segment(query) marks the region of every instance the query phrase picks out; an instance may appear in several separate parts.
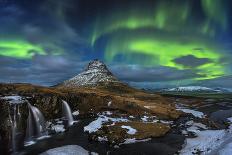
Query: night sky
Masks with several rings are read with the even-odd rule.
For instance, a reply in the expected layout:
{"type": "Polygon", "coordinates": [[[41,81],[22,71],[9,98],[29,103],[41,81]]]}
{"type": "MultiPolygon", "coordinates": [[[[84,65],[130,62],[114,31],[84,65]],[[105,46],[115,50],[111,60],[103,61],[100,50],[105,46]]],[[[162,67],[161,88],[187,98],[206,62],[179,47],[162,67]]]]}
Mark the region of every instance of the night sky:
{"type": "Polygon", "coordinates": [[[212,87],[232,87],[232,1],[226,0],[109,0],[0,0],[0,82],[24,82],[49,86],[54,85],[74,76],[82,71],[89,61],[97,58],[105,62],[113,73],[120,79],[134,86],[145,88],[158,88],[191,85],[196,85],[212,87]]]}

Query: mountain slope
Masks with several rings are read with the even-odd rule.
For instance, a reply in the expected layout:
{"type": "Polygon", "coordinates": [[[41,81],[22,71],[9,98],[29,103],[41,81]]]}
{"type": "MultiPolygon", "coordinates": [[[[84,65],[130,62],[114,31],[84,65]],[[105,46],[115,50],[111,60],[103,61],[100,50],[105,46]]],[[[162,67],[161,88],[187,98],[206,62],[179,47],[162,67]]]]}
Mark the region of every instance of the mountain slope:
{"type": "Polygon", "coordinates": [[[104,63],[98,60],[94,60],[90,62],[87,67],[83,72],[72,78],[63,82],[61,85],[61,86],[68,87],[72,87],[87,86],[91,86],[98,85],[102,83],[119,83],[119,82],[115,76],[110,72],[104,63]]]}

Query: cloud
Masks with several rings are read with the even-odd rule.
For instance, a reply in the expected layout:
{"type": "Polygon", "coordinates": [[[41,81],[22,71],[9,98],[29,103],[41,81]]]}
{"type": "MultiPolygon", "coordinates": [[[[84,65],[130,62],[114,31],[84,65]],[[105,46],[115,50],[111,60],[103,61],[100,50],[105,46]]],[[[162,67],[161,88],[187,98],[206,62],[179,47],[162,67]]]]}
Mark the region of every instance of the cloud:
{"type": "Polygon", "coordinates": [[[175,62],[182,65],[189,67],[196,67],[204,64],[212,62],[211,61],[211,60],[207,58],[198,58],[193,55],[188,55],[186,56],[185,56],[174,59],[174,63],[175,62]]]}
{"type": "MultiPolygon", "coordinates": [[[[89,60],[97,58],[108,60],[106,55],[115,50],[115,59],[107,61],[116,64],[112,64],[108,67],[118,78],[133,85],[139,85],[143,87],[160,87],[175,86],[179,80],[183,84],[190,85],[196,83],[200,85],[215,86],[213,85],[231,87],[232,64],[231,63],[232,56],[231,50],[232,46],[231,42],[231,38],[218,42],[223,46],[228,43],[226,51],[220,47],[219,49],[213,48],[212,50],[223,56],[218,61],[219,67],[214,64],[217,60],[204,58],[199,58],[188,53],[189,55],[177,58],[173,60],[171,56],[168,62],[173,62],[186,66],[190,68],[194,68],[207,63],[213,64],[205,70],[201,70],[201,74],[207,77],[211,71],[213,75],[219,71],[224,71],[220,66],[226,66],[225,73],[227,76],[215,79],[199,81],[193,79],[201,76],[197,74],[197,69],[189,69],[179,70],[170,65],[170,67],[163,67],[169,64],[159,63],[160,59],[154,52],[155,51],[159,54],[164,53],[163,58],[167,58],[168,54],[164,50],[169,46],[168,41],[173,42],[179,41],[180,49],[188,43],[197,42],[197,48],[192,52],[199,51],[204,52],[204,46],[198,46],[198,42],[209,39],[203,38],[196,33],[192,34],[197,26],[198,21],[191,23],[190,27],[181,28],[181,26],[175,27],[179,30],[174,33],[166,32],[159,30],[150,28],[132,29],[122,29],[115,31],[100,38],[94,48],[88,44],[95,27],[95,19],[104,19],[108,21],[101,23],[108,27],[111,21],[107,18],[102,18],[102,15],[111,16],[112,11],[111,4],[105,1],[99,2],[91,2],[95,5],[88,6],[90,1],[83,0],[79,1],[74,0],[60,1],[47,0],[45,1],[18,1],[0,8],[0,39],[5,40],[19,39],[42,48],[42,50],[46,52],[45,55],[35,55],[30,59],[25,60],[0,56],[0,82],[28,82],[36,84],[49,85],[53,85],[72,77],[82,71],[89,60]],[[110,43],[110,38],[114,35],[118,36],[115,40],[123,43],[123,47],[130,47],[127,42],[129,35],[134,39],[144,36],[141,40],[142,42],[148,37],[161,39],[162,43],[159,50],[150,50],[155,43],[152,39],[147,47],[147,51],[142,53],[139,50],[132,54],[129,52],[125,54],[125,50],[119,48],[117,44],[108,50],[105,50],[106,43],[110,43]],[[132,35],[135,31],[138,35],[132,35]],[[188,30],[190,34],[185,35],[188,30]],[[146,67],[151,65],[155,67],[146,67]]],[[[101,26],[99,26],[99,31],[104,31],[101,26]]],[[[116,26],[119,24],[114,24],[114,19],[111,25],[116,26]]],[[[139,46],[143,51],[145,46],[139,46]]],[[[123,21],[128,19],[122,16],[123,21]]],[[[126,4],[116,3],[120,6],[126,4]]],[[[138,21],[138,24],[145,24],[138,21]]],[[[141,18],[141,22],[146,19],[141,18]]],[[[172,46],[170,51],[174,51],[172,46]]],[[[138,18],[142,17],[139,13],[138,18]]],[[[167,29],[170,25],[171,24],[167,24],[167,29]]],[[[211,48],[211,40],[209,42],[211,48]]],[[[192,46],[188,49],[193,49],[192,46]]],[[[218,40],[224,36],[222,35],[218,40]]],[[[132,45],[138,45],[137,43],[132,45]]]]}
{"type": "Polygon", "coordinates": [[[115,65],[111,67],[112,72],[119,78],[124,81],[137,82],[160,82],[177,80],[190,79],[194,78],[199,76],[192,70],[178,70],[174,68],[168,67],[162,67],[164,66],[156,67],[144,67],[137,65],[115,65]]]}
{"type": "Polygon", "coordinates": [[[82,71],[87,63],[87,62],[76,59],[66,57],[56,56],[40,56],[36,55],[32,60],[21,60],[13,58],[1,57],[0,58],[1,65],[0,66],[0,71],[1,75],[0,78],[0,82],[15,82],[30,83],[50,86],[61,82],[76,75],[82,71]]]}
{"type": "Polygon", "coordinates": [[[224,76],[217,78],[209,80],[198,81],[197,84],[200,85],[211,87],[221,87],[228,88],[232,88],[232,75],[227,75],[229,76],[224,76]]]}

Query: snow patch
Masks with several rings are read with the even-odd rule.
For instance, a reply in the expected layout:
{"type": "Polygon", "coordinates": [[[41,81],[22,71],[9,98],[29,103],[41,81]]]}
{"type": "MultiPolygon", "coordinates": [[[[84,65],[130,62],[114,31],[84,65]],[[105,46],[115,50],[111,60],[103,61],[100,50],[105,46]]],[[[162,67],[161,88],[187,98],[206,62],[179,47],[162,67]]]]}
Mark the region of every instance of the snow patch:
{"type": "Polygon", "coordinates": [[[232,117],[228,118],[226,119],[229,120],[232,124],[232,117]]]}
{"type": "MultiPolygon", "coordinates": [[[[199,123],[191,123],[193,124],[190,128],[186,129],[189,131],[193,132],[198,136],[195,138],[187,138],[186,140],[186,144],[182,150],[181,150],[180,154],[185,155],[191,155],[194,153],[203,152],[200,154],[208,154],[214,152],[214,151],[219,149],[218,153],[224,150],[224,152],[230,151],[229,146],[231,146],[232,145],[227,143],[232,139],[232,125],[230,125],[229,129],[225,130],[208,130],[200,131],[199,128],[205,129],[207,127],[203,124],[199,123]],[[228,144],[228,147],[226,146],[224,147],[225,144],[224,143],[228,144]]],[[[192,124],[190,123],[188,123],[188,124],[192,124]]]]}
{"type": "Polygon", "coordinates": [[[141,119],[145,122],[147,122],[149,117],[147,116],[143,116],[141,119]]]}
{"type": "Polygon", "coordinates": [[[196,117],[200,118],[204,118],[205,116],[206,115],[202,112],[191,109],[185,108],[187,107],[180,106],[180,104],[178,105],[177,103],[176,107],[176,111],[177,110],[181,111],[185,113],[189,113],[195,116],[196,117]]]}
{"type": "Polygon", "coordinates": [[[130,126],[121,125],[123,126],[120,127],[128,130],[127,133],[131,135],[133,135],[138,131],[130,126]]]}
{"type": "Polygon", "coordinates": [[[232,142],[224,146],[224,148],[223,148],[219,151],[219,155],[228,155],[232,153],[232,142]]]}
{"type": "Polygon", "coordinates": [[[185,113],[190,113],[196,117],[200,118],[204,118],[205,116],[203,112],[202,114],[202,112],[190,109],[186,109],[182,108],[184,109],[176,109],[182,111],[185,113]]]}
{"type": "Polygon", "coordinates": [[[194,132],[198,132],[200,128],[201,129],[206,130],[207,128],[207,126],[206,125],[201,123],[197,123],[193,121],[190,121],[186,122],[186,125],[189,126],[191,126],[187,128],[187,131],[194,132]]]}
{"type": "MultiPolygon", "coordinates": [[[[83,147],[76,145],[67,145],[65,146],[59,147],[51,149],[48,150],[40,154],[41,155],[89,155],[89,151],[84,149],[83,147]]],[[[92,153],[96,155],[98,153],[92,152],[91,151],[91,155],[92,153]]]]}
{"type": "Polygon", "coordinates": [[[107,122],[112,121],[113,123],[118,122],[128,122],[128,119],[120,118],[112,118],[107,116],[101,115],[99,115],[99,116],[96,120],[92,122],[88,125],[84,127],[84,131],[87,132],[91,133],[95,132],[102,127],[102,124],[107,122]]]}

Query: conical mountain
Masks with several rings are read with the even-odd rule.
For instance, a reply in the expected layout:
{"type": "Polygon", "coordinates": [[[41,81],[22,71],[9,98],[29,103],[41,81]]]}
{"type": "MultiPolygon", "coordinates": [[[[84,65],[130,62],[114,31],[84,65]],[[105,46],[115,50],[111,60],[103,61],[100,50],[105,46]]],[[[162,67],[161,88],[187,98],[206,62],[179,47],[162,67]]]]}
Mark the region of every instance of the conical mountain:
{"type": "Polygon", "coordinates": [[[61,86],[68,87],[74,87],[87,86],[91,86],[104,84],[111,83],[119,83],[119,80],[109,71],[107,67],[102,61],[95,59],[89,63],[84,71],[72,78],[63,82],[61,85],[61,86]]]}

